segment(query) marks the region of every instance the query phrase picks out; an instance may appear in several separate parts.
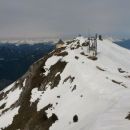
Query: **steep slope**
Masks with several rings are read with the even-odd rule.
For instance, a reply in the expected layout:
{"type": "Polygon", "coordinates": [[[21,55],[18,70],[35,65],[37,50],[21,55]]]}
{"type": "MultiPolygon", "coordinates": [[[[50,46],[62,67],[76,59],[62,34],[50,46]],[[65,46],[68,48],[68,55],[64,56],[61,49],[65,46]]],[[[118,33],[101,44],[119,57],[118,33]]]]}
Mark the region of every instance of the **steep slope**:
{"type": "Polygon", "coordinates": [[[38,43],[38,42],[31,44],[27,43],[19,44],[20,40],[17,44],[15,43],[0,43],[0,90],[4,89],[7,86],[15,81],[20,77],[28,70],[29,66],[42,57],[46,54],[52,51],[55,47],[52,42],[48,42],[38,43]]]}
{"type": "Polygon", "coordinates": [[[82,37],[79,37],[71,41],[66,42],[65,46],[61,48],[57,49],[50,53],[46,56],[33,64],[25,75],[17,81],[0,92],[0,129],[3,130],[129,130],[130,128],[130,114],[129,116],[130,108],[130,52],[127,50],[116,45],[108,40],[98,41],[98,51],[97,58],[93,58],[88,53],[86,44],[84,44],[87,39],[82,37]]]}
{"type": "Polygon", "coordinates": [[[115,42],[115,43],[125,48],[130,49],[130,39],[124,39],[116,41],[115,42]]]}

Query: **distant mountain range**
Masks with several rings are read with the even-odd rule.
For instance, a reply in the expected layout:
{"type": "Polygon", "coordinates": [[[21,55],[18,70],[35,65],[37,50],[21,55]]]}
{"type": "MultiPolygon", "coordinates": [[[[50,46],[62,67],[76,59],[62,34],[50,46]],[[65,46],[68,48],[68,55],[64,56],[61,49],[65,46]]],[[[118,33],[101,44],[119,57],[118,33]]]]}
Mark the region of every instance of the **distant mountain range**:
{"type": "Polygon", "coordinates": [[[130,49],[130,39],[125,40],[127,39],[122,39],[124,40],[115,41],[115,43],[125,48],[130,49]]]}
{"type": "Polygon", "coordinates": [[[56,46],[52,43],[54,42],[41,42],[33,43],[33,41],[29,42],[9,42],[1,42],[0,45],[0,90],[6,86],[13,82],[20,77],[26,72],[28,68],[32,63],[36,61],[40,58],[44,56],[46,54],[52,51],[55,47],[56,46]]]}

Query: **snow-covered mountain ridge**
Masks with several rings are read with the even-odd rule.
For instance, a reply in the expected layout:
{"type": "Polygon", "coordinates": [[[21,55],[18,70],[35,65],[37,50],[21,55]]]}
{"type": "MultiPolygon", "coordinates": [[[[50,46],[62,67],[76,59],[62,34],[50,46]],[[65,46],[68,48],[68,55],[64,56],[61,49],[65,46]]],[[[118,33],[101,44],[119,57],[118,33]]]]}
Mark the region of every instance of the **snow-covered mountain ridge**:
{"type": "Polygon", "coordinates": [[[0,129],[3,130],[129,130],[130,128],[130,114],[129,116],[130,108],[130,52],[126,49],[122,48],[108,40],[107,39],[102,41],[98,40],[97,43],[98,50],[96,58],[93,59],[87,51],[87,46],[84,44],[87,38],[79,37],[71,41],[65,43],[64,47],[55,50],[32,65],[27,73],[17,81],[0,92],[0,129]]]}

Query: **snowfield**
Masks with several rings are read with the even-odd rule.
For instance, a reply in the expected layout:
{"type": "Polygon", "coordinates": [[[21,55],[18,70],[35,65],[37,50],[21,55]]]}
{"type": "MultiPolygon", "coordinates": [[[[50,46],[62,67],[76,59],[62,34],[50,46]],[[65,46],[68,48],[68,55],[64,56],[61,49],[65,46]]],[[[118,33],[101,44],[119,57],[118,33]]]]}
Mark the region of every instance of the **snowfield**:
{"type": "Polygon", "coordinates": [[[15,108],[6,112],[4,115],[3,113],[0,119],[0,124],[1,130],[5,128],[10,125],[13,121],[13,117],[18,114],[19,107],[17,108],[15,108]]]}
{"type": "MultiPolygon", "coordinates": [[[[46,76],[49,75],[52,66],[56,64],[59,61],[67,63],[63,71],[61,72],[57,72],[55,76],[56,77],[60,74],[60,80],[57,86],[52,89],[50,81],[45,87],[45,91],[40,90],[36,87],[31,90],[30,105],[37,101],[37,113],[44,108],[49,104],[53,105],[45,111],[49,119],[54,113],[58,119],[55,123],[53,123],[49,130],[130,130],[130,121],[127,117],[130,111],[130,51],[121,47],[120,47],[109,40],[105,38],[103,41],[97,40],[98,49],[97,60],[93,60],[89,58],[88,48],[82,45],[88,38],[78,37],[70,44],[65,43],[66,49],[61,51],[68,54],[64,56],[53,55],[47,59],[44,66],[42,66],[46,71],[42,73],[46,76]],[[74,122],[74,117],[76,114],[78,118],[78,121],[74,122]],[[80,44],[80,47],[77,47],[77,40],[80,44]]],[[[11,109],[3,114],[0,114],[0,129],[4,128],[11,124],[11,121],[15,114],[18,114],[18,108],[14,108],[13,110],[11,109]],[[5,117],[7,118],[6,125],[2,122],[5,117]]],[[[13,92],[9,92],[7,97],[0,101],[0,106],[5,103],[7,104],[4,109],[9,107],[18,100],[22,89],[17,88],[13,92]]],[[[10,86],[2,91],[4,92],[10,89],[10,86]]],[[[25,82],[27,82],[27,78],[24,80],[24,87],[26,87],[25,82]]]]}
{"type": "MultiPolygon", "coordinates": [[[[14,108],[12,107],[11,109],[11,107],[15,102],[16,104],[16,102],[19,98],[22,91],[22,89],[17,88],[14,90],[11,90],[13,88],[15,83],[12,84],[3,90],[4,93],[8,92],[10,89],[11,91],[8,93],[7,94],[3,99],[4,100],[0,100],[0,106],[4,106],[3,110],[1,107],[0,112],[0,129],[2,130],[2,128],[4,128],[10,125],[13,121],[13,117],[18,114],[19,107],[14,108]],[[6,111],[7,110],[9,111],[6,111]]],[[[0,93],[2,93],[1,91],[0,93]]]]}

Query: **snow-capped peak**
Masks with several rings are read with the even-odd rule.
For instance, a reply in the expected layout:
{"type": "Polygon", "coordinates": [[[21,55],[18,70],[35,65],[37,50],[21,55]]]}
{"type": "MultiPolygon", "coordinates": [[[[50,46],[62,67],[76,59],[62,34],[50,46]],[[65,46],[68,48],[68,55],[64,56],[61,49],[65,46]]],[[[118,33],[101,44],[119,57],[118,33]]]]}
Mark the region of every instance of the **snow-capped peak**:
{"type": "Polygon", "coordinates": [[[94,56],[89,44],[93,42],[86,38],[82,37],[78,37],[70,41],[65,42],[64,46],[55,50],[43,58],[39,60],[31,66],[28,72],[21,78],[10,86],[4,90],[0,92],[0,129],[3,130],[7,129],[12,130],[26,130],[24,129],[33,130],[92,130],[130,130],[130,114],[129,116],[130,108],[130,103],[129,105],[130,97],[130,51],[120,47],[107,39],[101,40],[96,40],[97,46],[97,52],[94,56]],[[10,99],[15,98],[15,101],[10,99]],[[3,120],[7,121],[5,124],[3,120]]]}

